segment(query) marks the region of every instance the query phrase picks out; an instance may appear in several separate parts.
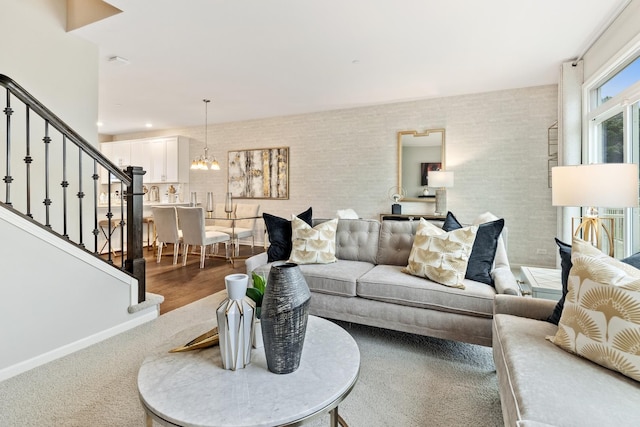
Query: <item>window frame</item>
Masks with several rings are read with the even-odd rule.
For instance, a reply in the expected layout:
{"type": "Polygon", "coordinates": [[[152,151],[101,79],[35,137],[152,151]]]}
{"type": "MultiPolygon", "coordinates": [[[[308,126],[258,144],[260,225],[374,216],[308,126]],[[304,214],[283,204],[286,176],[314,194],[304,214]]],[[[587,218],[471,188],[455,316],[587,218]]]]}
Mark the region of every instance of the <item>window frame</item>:
{"type": "MultiPolygon", "coordinates": [[[[601,126],[603,122],[621,113],[623,118],[623,162],[640,164],[640,147],[633,151],[633,133],[632,129],[633,119],[633,105],[640,102],[640,81],[633,84],[614,96],[599,105],[599,88],[624,68],[640,57],[640,35],[638,35],[607,62],[586,81],[582,84],[583,100],[582,157],[585,164],[602,162],[601,153],[601,126]]],[[[640,224],[633,222],[634,215],[638,216],[638,208],[624,208],[623,213],[623,248],[624,256],[628,256],[635,250],[640,252],[640,224]]]]}

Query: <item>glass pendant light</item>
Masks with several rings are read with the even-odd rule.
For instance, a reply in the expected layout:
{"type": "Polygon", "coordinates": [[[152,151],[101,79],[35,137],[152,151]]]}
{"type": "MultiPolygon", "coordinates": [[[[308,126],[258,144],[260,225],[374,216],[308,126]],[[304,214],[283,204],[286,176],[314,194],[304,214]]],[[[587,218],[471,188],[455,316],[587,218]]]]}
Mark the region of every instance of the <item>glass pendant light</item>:
{"type": "Polygon", "coordinates": [[[205,142],[204,153],[202,156],[199,156],[192,161],[191,168],[193,170],[220,170],[220,166],[216,158],[209,155],[208,150],[207,138],[208,130],[208,103],[211,101],[208,99],[202,99],[205,104],[205,133],[204,138],[205,142]]]}

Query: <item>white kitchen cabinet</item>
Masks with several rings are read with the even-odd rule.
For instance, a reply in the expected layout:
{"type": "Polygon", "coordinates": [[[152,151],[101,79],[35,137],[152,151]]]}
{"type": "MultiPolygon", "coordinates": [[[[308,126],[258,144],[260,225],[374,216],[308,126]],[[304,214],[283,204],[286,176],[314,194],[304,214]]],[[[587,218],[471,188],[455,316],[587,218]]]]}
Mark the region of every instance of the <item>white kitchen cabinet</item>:
{"type": "MultiPolygon", "coordinates": [[[[190,162],[189,155],[189,139],[181,136],[150,138],[120,142],[105,143],[101,144],[101,150],[109,159],[118,165],[117,161],[124,161],[123,148],[115,146],[124,143],[129,144],[129,154],[126,158],[128,162],[123,167],[130,165],[142,167],[146,172],[143,178],[143,183],[188,183],[190,162]]],[[[106,185],[107,181],[105,177],[101,182],[106,185]]]]}
{"type": "MultiPolygon", "coordinates": [[[[130,141],[120,141],[118,142],[100,143],[101,152],[120,169],[124,169],[131,164],[131,149],[132,145],[130,141]]],[[[103,168],[101,168],[101,183],[106,185],[109,181],[109,173],[103,168]]],[[[118,181],[115,177],[112,177],[113,182],[118,181]]]]}

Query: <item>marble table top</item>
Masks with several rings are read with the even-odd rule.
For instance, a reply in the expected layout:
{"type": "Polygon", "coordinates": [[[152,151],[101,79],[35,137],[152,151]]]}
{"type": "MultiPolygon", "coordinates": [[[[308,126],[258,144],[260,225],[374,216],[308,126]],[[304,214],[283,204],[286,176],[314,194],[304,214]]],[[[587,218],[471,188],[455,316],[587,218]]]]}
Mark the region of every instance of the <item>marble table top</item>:
{"type": "MultiPolygon", "coordinates": [[[[142,403],[155,420],[168,425],[191,426],[266,426],[285,425],[331,410],[350,392],[358,378],[360,363],[360,354],[357,344],[347,332],[336,324],[314,316],[309,316],[308,324],[299,368],[294,373],[279,375],[268,371],[264,349],[253,349],[251,363],[244,368],[236,371],[223,370],[219,347],[180,353],[168,353],[164,348],[156,354],[148,356],[143,362],[138,374],[138,388],[142,403]]],[[[200,326],[182,334],[169,344],[167,349],[183,344],[207,329],[200,326]]]]}

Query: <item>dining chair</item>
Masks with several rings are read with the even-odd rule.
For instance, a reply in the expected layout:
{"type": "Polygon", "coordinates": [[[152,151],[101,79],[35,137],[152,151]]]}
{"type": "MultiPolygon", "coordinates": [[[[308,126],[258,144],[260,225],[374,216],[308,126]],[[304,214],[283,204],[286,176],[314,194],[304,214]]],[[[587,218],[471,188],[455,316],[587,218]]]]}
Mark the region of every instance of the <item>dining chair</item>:
{"type": "MultiPolygon", "coordinates": [[[[109,243],[109,240],[112,239],[114,233],[122,224],[122,233],[124,233],[124,226],[126,225],[125,221],[118,217],[114,217],[110,219],[102,219],[98,221],[98,225],[100,230],[104,236],[105,240],[99,252],[102,253],[109,243]]],[[[116,256],[116,251],[112,244],[111,248],[111,252],[114,257],[116,256]]]]}
{"type": "MultiPolygon", "coordinates": [[[[214,215],[215,219],[213,220],[211,225],[206,226],[206,230],[221,231],[231,227],[233,221],[229,219],[223,219],[227,217],[227,213],[225,211],[225,203],[216,203],[214,206],[214,215]]],[[[233,216],[237,205],[233,205],[233,210],[230,214],[233,216]]]]}
{"type": "Polygon", "coordinates": [[[158,248],[157,263],[160,263],[164,244],[170,243],[174,245],[173,264],[177,264],[179,248],[183,241],[182,236],[182,232],[179,230],[176,209],[174,206],[153,206],[152,211],[153,218],[155,225],[156,243],[158,248]]]}
{"type": "Polygon", "coordinates": [[[225,253],[228,259],[228,243],[231,237],[227,234],[222,232],[211,230],[207,230],[205,226],[205,212],[203,207],[178,207],[177,208],[178,219],[183,235],[183,266],[186,266],[189,245],[200,246],[200,268],[204,268],[206,252],[206,247],[219,243],[225,242],[225,253]]]}
{"type": "Polygon", "coordinates": [[[255,240],[255,227],[260,208],[260,204],[237,204],[235,210],[235,217],[238,218],[235,222],[235,227],[228,230],[233,241],[234,249],[237,255],[239,255],[239,251],[240,239],[251,239],[251,252],[253,255],[255,240]]]}

